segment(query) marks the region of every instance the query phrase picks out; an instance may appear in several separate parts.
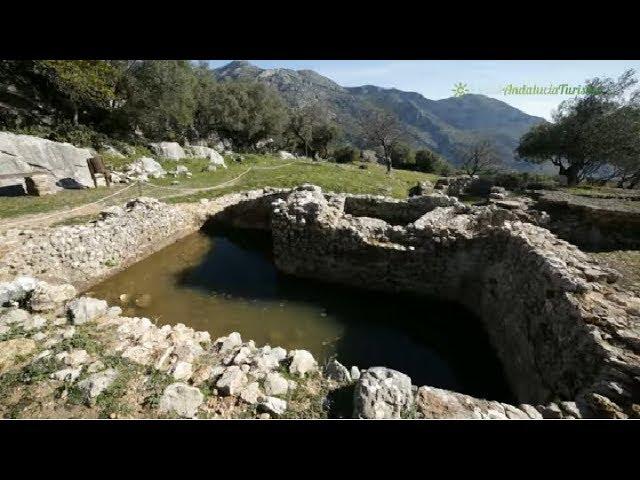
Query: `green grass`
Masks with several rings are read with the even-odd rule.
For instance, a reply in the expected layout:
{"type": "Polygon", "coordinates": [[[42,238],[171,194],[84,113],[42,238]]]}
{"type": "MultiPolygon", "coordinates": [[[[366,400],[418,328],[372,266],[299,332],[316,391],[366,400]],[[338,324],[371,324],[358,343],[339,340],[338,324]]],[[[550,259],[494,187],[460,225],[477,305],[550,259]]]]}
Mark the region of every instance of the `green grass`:
{"type": "MultiPolygon", "coordinates": [[[[162,189],[149,186],[135,187],[107,201],[103,205],[123,204],[127,199],[140,195],[151,196],[159,198],[172,196],[166,200],[171,203],[196,201],[202,198],[210,198],[233,192],[267,186],[285,188],[296,186],[305,183],[312,183],[320,186],[325,190],[340,192],[383,195],[403,198],[407,196],[408,189],[423,180],[435,180],[436,175],[410,171],[395,170],[389,175],[381,165],[367,164],[368,169],[359,169],[357,164],[341,164],[296,160],[290,165],[270,170],[252,170],[231,185],[222,188],[194,193],[182,192],[178,189],[210,187],[234,179],[251,167],[259,168],[281,166],[289,162],[271,156],[245,155],[245,162],[235,163],[232,157],[226,157],[227,169],[219,168],[214,172],[203,171],[208,161],[201,159],[189,159],[181,161],[192,173],[192,178],[180,177],[178,185],[170,185],[176,178],[170,177],[151,181],[154,186],[171,187],[162,189]]],[[[53,195],[41,197],[0,197],[0,218],[7,218],[30,214],[49,212],[76,207],[102,198],[125,188],[119,185],[117,187],[79,190],[66,190],[53,195]]],[[[160,161],[166,169],[175,170],[176,161],[160,161]]],[[[58,223],[73,224],[73,220],[62,220],[58,223]]],[[[81,209],[77,216],[87,215],[81,209]]]]}

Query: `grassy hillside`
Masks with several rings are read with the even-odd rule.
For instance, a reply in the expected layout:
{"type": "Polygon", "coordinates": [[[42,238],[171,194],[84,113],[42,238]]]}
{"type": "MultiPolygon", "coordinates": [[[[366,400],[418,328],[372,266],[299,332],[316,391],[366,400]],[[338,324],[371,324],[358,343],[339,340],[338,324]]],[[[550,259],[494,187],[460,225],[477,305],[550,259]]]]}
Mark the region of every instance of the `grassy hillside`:
{"type": "MultiPolygon", "coordinates": [[[[55,195],[40,197],[0,197],[0,218],[6,218],[72,208],[92,202],[121,191],[121,193],[106,201],[104,205],[123,203],[127,199],[139,195],[152,196],[172,203],[196,201],[201,198],[212,198],[232,192],[268,186],[275,187],[291,187],[306,183],[317,184],[324,189],[342,192],[375,194],[402,198],[407,196],[408,189],[419,181],[435,179],[436,175],[397,170],[388,176],[382,166],[369,164],[365,170],[354,164],[340,164],[302,160],[286,161],[270,156],[246,155],[243,163],[236,163],[230,158],[225,159],[229,168],[210,172],[203,171],[207,160],[193,159],[181,161],[192,173],[192,178],[179,177],[179,185],[170,185],[175,178],[169,177],[152,181],[149,185],[134,186],[123,192],[124,186],[118,186],[110,189],[104,188],[80,190],[64,190],[55,195]],[[225,182],[232,182],[222,188],[208,190],[192,191],[219,185],[225,182]]],[[[175,169],[176,162],[163,161],[166,170],[175,169]]]]}

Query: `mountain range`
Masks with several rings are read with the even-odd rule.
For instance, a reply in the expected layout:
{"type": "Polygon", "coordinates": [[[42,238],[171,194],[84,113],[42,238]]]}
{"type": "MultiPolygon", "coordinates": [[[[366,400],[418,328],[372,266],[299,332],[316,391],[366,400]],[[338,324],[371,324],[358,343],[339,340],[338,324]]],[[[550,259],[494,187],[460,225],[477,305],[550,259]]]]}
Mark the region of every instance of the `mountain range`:
{"type": "Polygon", "coordinates": [[[219,80],[232,79],[252,80],[265,83],[278,91],[289,106],[296,107],[312,104],[319,104],[325,108],[344,132],[346,140],[358,145],[357,120],[370,109],[377,107],[393,112],[397,117],[404,132],[405,142],[415,148],[426,147],[442,155],[454,164],[458,163],[455,152],[460,147],[479,139],[490,139],[505,166],[520,171],[538,170],[535,166],[515,159],[513,153],[521,136],[533,126],[545,121],[543,118],[529,115],[499,100],[482,95],[470,94],[438,100],[431,100],[418,93],[368,85],[357,87],[344,87],[312,70],[262,69],[246,61],[234,61],[213,71],[219,80]]]}

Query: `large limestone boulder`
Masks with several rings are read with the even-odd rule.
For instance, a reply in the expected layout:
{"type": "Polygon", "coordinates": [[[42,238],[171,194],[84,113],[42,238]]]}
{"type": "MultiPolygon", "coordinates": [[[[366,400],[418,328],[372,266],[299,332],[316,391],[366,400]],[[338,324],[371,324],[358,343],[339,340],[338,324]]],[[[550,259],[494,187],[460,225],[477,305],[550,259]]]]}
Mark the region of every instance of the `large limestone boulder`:
{"type": "Polygon", "coordinates": [[[160,164],[160,163],[149,157],[142,157],[137,160],[128,166],[127,173],[134,176],[147,176],[153,178],[161,178],[165,176],[166,172],[160,164]]]}
{"type": "Polygon", "coordinates": [[[174,160],[178,160],[184,158],[188,156],[185,151],[178,143],[174,142],[160,142],[158,143],[152,143],[149,145],[152,150],[158,157],[170,159],[174,160]]]}
{"type": "Polygon", "coordinates": [[[44,170],[54,177],[58,186],[69,188],[93,187],[93,182],[91,178],[86,160],[95,154],[92,150],[85,148],[79,148],[67,143],[62,143],[28,135],[20,135],[7,132],[0,132],[0,175],[7,174],[21,174],[44,170]]]}
{"type": "Polygon", "coordinates": [[[376,419],[401,418],[412,409],[414,400],[411,381],[410,377],[400,372],[384,367],[373,367],[365,371],[356,385],[354,396],[354,414],[355,418],[376,419]]]}
{"type": "Polygon", "coordinates": [[[209,165],[220,166],[226,169],[226,165],[224,159],[216,150],[205,146],[191,146],[189,150],[192,156],[195,157],[205,158],[209,160],[209,165]]]}

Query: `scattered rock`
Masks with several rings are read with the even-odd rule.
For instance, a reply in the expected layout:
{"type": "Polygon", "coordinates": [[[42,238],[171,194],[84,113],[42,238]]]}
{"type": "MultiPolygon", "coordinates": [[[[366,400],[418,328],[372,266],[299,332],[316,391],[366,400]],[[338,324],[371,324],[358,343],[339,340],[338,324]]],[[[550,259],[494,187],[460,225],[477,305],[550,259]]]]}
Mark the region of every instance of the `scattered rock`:
{"type": "Polygon", "coordinates": [[[317,363],[310,352],[303,350],[294,350],[289,353],[289,358],[291,358],[291,362],[289,366],[289,372],[304,377],[306,373],[312,372],[317,370],[317,363]]]}
{"type": "Polygon", "coordinates": [[[220,379],[216,383],[216,387],[222,395],[238,395],[241,391],[248,381],[247,376],[238,366],[233,365],[226,368],[220,379]]]}
{"type": "Polygon", "coordinates": [[[95,373],[78,383],[78,387],[86,394],[85,400],[89,401],[95,398],[108,388],[110,387],[118,375],[117,371],[113,369],[108,369],[98,373],[95,373]]]}
{"type": "Polygon", "coordinates": [[[48,312],[57,310],[66,302],[72,299],[77,293],[75,288],[71,284],[53,285],[43,282],[38,282],[29,300],[29,306],[32,311],[39,312],[48,312]]]}
{"type": "Polygon", "coordinates": [[[234,348],[242,344],[242,340],[240,334],[237,332],[232,332],[229,336],[220,338],[215,341],[215,345],[218,347],[218,351],[220,354],[224,354],[228,352],[234,348]]]}
{"type": "Polygon", "coordinates": [[[242,390],[240,394],[240,398],[247,403],[252,405],[257,403],[262,396],[262,392],[260,390],[258,382],[251,382],[247,387],[242,390]]]}
{"type": "Polygon", "coordinates": [[[191,363],[183,361],[177,361],[172,371],[173,377],[177,380],[188,380],[192,375],[193,371],[193,367],[191,363]]]}
{"type": "Polygon", "coordinates": [[[107,312],[108,306],[106,301],[87,297],[81,297],[70,302],[67,307],[70,318],[74,325],[80,325],[93,320],[103,315],[107,312]]]}
{"type": "Polygon", "coordinates": [[[190,386],[184,383],[175,383],[166,387],[160,400],[159,405],[159,411],[162,413],[169,413],[174,412],[180,416],[186,418],[191,418],[195,416],[198,409],[204,400],[204,396],[198,388],[190,386]]]}
{"type": "Polygon", "coordinates": [[[179,160],[187,157],[187,155],[182,147],[176,142],[160,142],[148,144],[155,155],[159,157],[174,160],[179,160]]]}
{"type": "Polygon", "coordinates": [[[373,367],[364,372],[356,385],[354,396],[354,416],[358,418],[373,419],[400,418],[411,410],[413,406],[413,393],[410,377],[400,372],[383,367],[373,367]]]}
{"type": "Polygon", "coordinates": [[[0,317],[0,325],[17,326],[23,326],[30,318],[30,314],[25,310],[17,308],[10,309],[1,316],[0,317]]]}
{"type": "Polygon", "coordinates": [[[328,378],[340,383],[351,383],[352,379],[350,374],[346,367],[336,360],[334,359],[329,362],[325,368],[325,374],[328,378]]]}
{"type": "Polygon", "coordinates": [[[268,413],[278,415],[282,415],[286,411],[287,407],[287,401],[283,400],[276,397],[268,396],[261,400],[258,404],[259,409],[268,413]]]}
{"type": "Polygon", "coordinates": [[[289,387],[288,382],[283,376],[276,372],[272,372],[267,374],[264,384],[265,393],[272,396],[275,395],[285,395],[287,392],[289,387]]]}
{"type": "Polygon", "coordinates": [[[29,293],[31,293],[35,288],[37,284],[37,280],[32,277],[26,276],[19,276],[12,281],[0,283],[0,306],[4,305],[8,305],[14,302],[19,302],[25,299],[29,293]]]}

